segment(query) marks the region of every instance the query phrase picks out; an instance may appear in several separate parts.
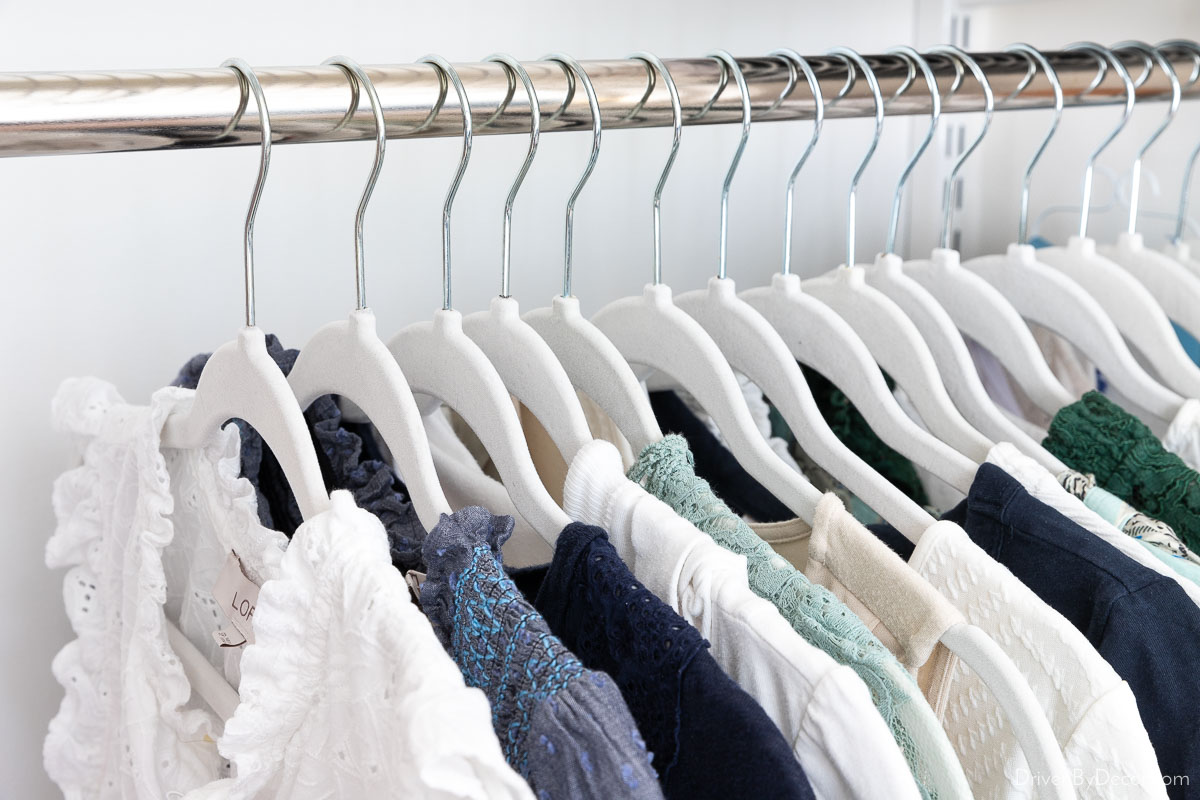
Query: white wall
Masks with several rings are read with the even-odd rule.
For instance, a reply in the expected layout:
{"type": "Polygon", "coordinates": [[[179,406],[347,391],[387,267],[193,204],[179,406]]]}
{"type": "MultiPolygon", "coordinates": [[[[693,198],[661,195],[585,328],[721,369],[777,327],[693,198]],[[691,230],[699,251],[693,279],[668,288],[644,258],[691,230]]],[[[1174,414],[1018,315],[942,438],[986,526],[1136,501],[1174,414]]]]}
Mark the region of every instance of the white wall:
{"type": "MultiPolygon", "coordinates": [[[[41,738],[62,694],[49,673],[50,659],[70,636],[61,604],[61,576],[43,568],[43,547],[53,525],[49,496],[52,480],[66,466],[66,448],[50,429],[48,403],[59,381],[71,375],[94,374],[113,381],[130,401],[143,401],[194,353],[231,338],[241,318],[241,223],[258,153],[247,149],[38,158],[0,162],[0,238],[6,264],[0,296],[0,365],[7,389],[0,403],[0,507],[7,513],[0,568],[0,797],[55,797],[41,769],[41,738]]],[[[533,0],[485,3],[316,3],[306,0],[238,4],[82,3],[35,4],[0,1],[0,71],[210,66],[236,54],[257,65],[301,65],[344,53],[365,64],[410,62],[431,51],[464,62],[501,50],[526,59],[559,49],[582,59],[613,57],[644,48],[665,56],[697,56],[717,46],[748,56],[786,45],[811,54],[841,43],[872,53],[899,42],[925,46],[945,37],[944,0],[877,0],[855,3],[767,1],[654,3],[619,0],[583,6],[533,0]]],[[[345,315],[352,301],[351,219],[372,150],[363,144],[277,147],[257,230],[259,323],[296,347],[320,324],[345,315]]],[[[440,205],[456,160],[457,141],[394,142],[367,223],[368,295],[384,336],[430,314],[440,299],[440,205]]],[[[576,291],[588,312],[643,285],[650,272],[650,197],[670,136],[658,129],[608,134],[594,177],[578,205],[576,291]]],[[[726,126],[688,130],[664,202],[665,278],[677,290],[699,287],[716,268],[718,189],[738,131],[726,126]]],[[[810,134],[807,123],[756,125],[731,200],[730,276],[745,284],[764,281],[779,266],[783,180],[810,134]]],[[[513,291],[526,308],[547,302],[560,282],[563,204],[587,155],[588,135],[548,135],[515,209],[513,291]]],[[[504,194],[526,146],[520,136],[479,140],[455,211],[455,307],[467,312],[482,308],[498,288],[500,215],[504,194]]],[[[841,261],[845,185],[868,141],[870,122],[832,121],[802,181],[794,264],[805,276],[823,272],[841,261]]],[[[870,255],[882,245],[892,182],[911,144],[909,121],[889,122],[875,163],[861,184],[859,254],[870,255]]],[[[995,18],[1000,43],[1021,37],[1048,46],[1090,35],[1109,41],[1125,32],[1117,22],[1094,34],[1096,15],[1116,20],[1120,6],[1078,2],[1057,5],[1087,13],[1049,23],[1041,12],[995,18]]],[[[1141,2],[1145,36],[1200,35],[1187,2],[1141,2]],[[1149,9],[1157,4],[1170,14],[1161,24],[1149,9]]],[[[1008,131],[979,159],[1002,165],[1008,131]]],[[[913,242],[930,240],[931,218],[922,209],[913,242]]],[[[1062,135],[1062,154],[1085,132],[1078,124],[1062,135]]],[[[1050,175],[1034,205],[1050,201],[1050,175]]]]}

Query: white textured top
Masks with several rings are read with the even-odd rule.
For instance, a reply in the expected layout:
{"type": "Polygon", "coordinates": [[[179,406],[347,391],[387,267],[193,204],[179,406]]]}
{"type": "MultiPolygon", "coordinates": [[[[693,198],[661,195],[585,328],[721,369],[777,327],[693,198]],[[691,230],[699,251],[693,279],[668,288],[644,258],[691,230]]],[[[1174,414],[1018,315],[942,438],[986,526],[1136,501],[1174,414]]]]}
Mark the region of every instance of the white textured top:
{"type": "Polygon", "coordinates": [[[756,699],[789,740],[817,796],[824,800],[893,798],[897,800],[919,797],[907,764],[886,725],[874,707],[867,688],[850,667],[841,665],[799,636],[771,603],[757,596],[749,588],[745,558],[724,549],[624,475],[618,451],[605,441],[592,441],[572,460],[564,490],[564,508],[573,519],[605,528],[614,546],[639,580],[710,640],[714,659],[744,689],[756,699]]]}
{"type": "Polygon", "coordinates": [[[68,799],[330,798],[341,797],[531,798],[528,786],[506,765],[490,725],[488,702],[478,690],[467,689],[390,563],[385,532],[376,518],[355,506],[349,493],[334,492],[331,509],[300,526],[291,542],[259,525],[253,487],[239,476],[238,434],[233,425],[216,434],[204,449],[160,452],[160,432],[167,415],[190,404],[193,391],[161,389],[146,407],[126,404],[111,385],[92,378],[65,381],[53,401],[56,426],[78,443],[83,463],[59,477],[53,493],[58,526],[47,546],[47,565],[68,570],[63,586],[67,612],[76,636],[54,659],[53,671],[66,693],[43,746],[46,770],[68,799]],[[210,591],[230,551],[235,552],[248,579],[262,586],[253,618],[254,644],[219,649],[211,635],[226,623],[210,591]],[[226,723],[195,693],[168,632],[173,621],[200,654],[201,667],[239,687],[240,701],[226,723]]]}
{"type": "MultiPolygon", "coordinates": [[[[1078,778],[1075,788],[1078,798],[1113,800],[1160,800],[1166,796],[1155,755],[1130,689],[1078,630],[969,539],[963,528],[951,522],[937,522],[924,532],[909,563],[1001,647],[1027,679],[1055,733],[1069,767],[1078,778]]],[[[945,709],[944,726],[956,748],[978,800],[1007,800],[1038,797],[1037,787],[1029,781],[1030,769],[1004,716],[997,712],[986,686],[959,662],[949,681],[959,684],[954,694],[959,700],[945,709]]]]}
{"type": "Polygon", "coordinates": [[[1186,400],[1169,425],[1163,439],[1165,449],[1179,456],[1193,470],[1200,469],[1200,400],[1192,398],[1186,400]]]}
{"type": "MultiPolygon", "coordinates": [[[[1054,509],[1064,516],[1105,541],[1136,562],[1175,581],[1196,604],[1200,605],[1200,586],[1155,557],[1144,544],[1119,530],[1076,497],[1065,490],[1055,477],[1033,459],[1021,453],[1011,443],[998,443],[988,453],[987,461],[998,466],[1020,483],[1031,496],[1054,509]]],[[[1184,404],[1195,402],[1200,409],[1200,401],[1188,401],[1184,404]]]]}

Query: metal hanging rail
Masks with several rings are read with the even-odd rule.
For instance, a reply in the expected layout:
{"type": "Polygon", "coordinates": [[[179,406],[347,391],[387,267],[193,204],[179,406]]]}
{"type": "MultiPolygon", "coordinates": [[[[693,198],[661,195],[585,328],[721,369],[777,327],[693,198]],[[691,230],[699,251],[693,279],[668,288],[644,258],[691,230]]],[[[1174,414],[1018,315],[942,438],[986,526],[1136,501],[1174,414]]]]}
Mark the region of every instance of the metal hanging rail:
{"type": "MultiPolygon", "coordinates": [[[[257,144],[260,135],[256,114],[237,114],[242,97],[238,77],[231,69],[0,74],[0,156],[52,155],[246,145],[257,144]]],[[[365,97],[351,110],[352,90],[344,72],[335,66],[256,69],[268,101],[274,141],[280,144],[372,139],[375,124],[365,97]]],[[[383,105],[389,138],[460,136],[462,120],[454,92],[448,92],[440,113],[430,121],[441,93],[436,71],[428,63],[366,67],[383,105]]],[[[582,62],[598,93],[605,129],[671,126],[672,116],[666,88],[654,85],[644,63],[636,60],[598,60],[582,62]]],[[[528,104],[524,91],[515,90],[500,63],[455,64],[467,87],[477,134],[513,133],[528,129],[528,104]]],[[[749,86],[755,121],[811,119],[814,105],[802,77],[781,100],[790,80],[787,65],[779,58],[738,58],[749,86]]],[[[725,90],[702,118],[697,116],[721,86],[722,66],[713,59],[667,59],[667,65],[677,85],[688,124],[737,123],[742,118],[737,90],[725,90]]],[[[591,119],[582,90],[572,92],[566,74],[555,62],[522,62],[535,83],[542,110],[542,132],[588,129],[591,119]]],[[[1009,98],[1029,73],[1029,62],[1019,54],[972,53],[990,78],[1000,109],[1049,108],[1054,103],[1049,84],[1040,72],[1018,96],[1009,98]]],[[[1068,106],[1120,103],[1123,99],[1121,83],[1111,71],[1094,90],[1081,97],[1098,75],[1096,58],[1078,52],[1046,51],[1046,56],[1061,78],[1068,106]]],[[[837,57],[815,56],[808,58],[823,84],[827,118],[869,116],[874,111],[867,82],[860,79],[838,100],[847,82],[847,65],[837,57]]],[[[885,98],[892,97],[910,75],[907,63],[897,56],[869,56],[885,98]]],[[[945,112],[982,111],[984,95],[969,73],[942,107],[945,112]]],[[[914,86],[887,105],[888,116],[928,113],[930,102],[923,86],[914,86]]],[[[1188,98],[1200,96],[1193,55],[1181,49],[1167,52],[1188,98]]],[[[1169,80],[1156,69],[1136,92],[1139,100],[1163,100],[1170,95],[1169,80]]],[[[956,70],[949,58],[929,57],[944,96],[954,82],[956,70]]],[[[1146,62],[1140,54],[1125,52],[1122,56],[1134,76],[1141,74],[1146,62]]]]}

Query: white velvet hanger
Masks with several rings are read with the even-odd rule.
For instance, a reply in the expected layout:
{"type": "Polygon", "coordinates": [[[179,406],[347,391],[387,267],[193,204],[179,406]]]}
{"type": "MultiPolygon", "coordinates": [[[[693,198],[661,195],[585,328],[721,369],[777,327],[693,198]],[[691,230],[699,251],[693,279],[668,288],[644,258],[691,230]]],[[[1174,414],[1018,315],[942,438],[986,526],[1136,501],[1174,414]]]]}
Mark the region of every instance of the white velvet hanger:
{"type": "MultiPolygon", "coordinates": [[[[1048,266],[1040,260],[1052,248],[1045,248],[1036,255],[1028,244],[1009,245],[1007,254],[973,258],[962,265],[1002,292],[1025,319],[1033,321],[1061,335],[1085,353],[1125,397],[1149,414],[1164,420],[1171,420],[1184,399],[1155,381],[1136,361],[1117,328],[1096,299],[1062,271],[1048,266]]],[[[1054,70],[1041,53],[1026,45],[1016,45],[1009,50],[1020,49],[1038,62],[1054,88],[1056,101],[1054,122],[1026,171],[1026,193],[1032,170],[1057,126],[1062,110],[1061,85],[1054,70]]],[[[1086,225],[1087,199],[1090,195],[1093,155],[1085,172],[1085,200],[1081,224],[1086,225]]],[[[1102,145],[1101,149],[1116,135],[1115,130],[1102,145]]],[[[976,78],[987,81],[981,72],[976,78]]],[[[1080,247],[1076,238],[1072,247],[1080,247]]]]}
{"type": "Polygon", "coordinates": [[[463,320],[464,331],[480,347],[496,369],[508,390],[538,419],[567,463],[592,439],[588,423],[569,377],[549,346],[530,325],[521,319],[518,302],[510,295],[511,216],[515,198],[536,154],[540,127],[540,109],[532,81],[518,61],[510,56],[498,55],[486,59],[503,64],[511,77],[519,77],[525,88],[530,108],[531,137],[527,156],[507,196],[503,212],[502,273],[500,294],[491,301],[489,310],[468,315],[463,320]]]}
{"type": "MultiPolygon", "coordinates": [[[[975,462],[983,462],[994,443],[974,428],[962,415],[947,392],[934,358],[917,327],[901,308],[880,291],[867,285],[864,270],[850,261],[830,273],[806,282],[806,291],[845,318],[864,341],[876,361],[908,395],[926,427],[936,436],[975,462]]],[[[876,135],[869,154],[860,167],[861,175],[878,143],[883,130],[881,124],[876,126],[876,135]]],[[[873,71],[865,61],[858,66],[866,74],[873,71]]],[[[884,106],[881,95],[877,100],[884,106]]]]}
{"type": "Polygon", "coordinates": [[[231,59],[222,65],[236,70],[243,93],[234,126],[246,108],[248,95],[252,93],[257,103],[262,142],[259,170],[246,217],[244,236],[246,323],[235,340],[221,346],[211,355],[200,375],[193,402],[186,411],[173,413],[164,421],[160,445],[167,448],[188,449],[203,446],[218,429],[233,418],[244,420],[261,436],[279,462],[305,520],[327,510],[330,504],[308,426],[285,376],[267,352],[264,333],[255,325],[253,238],[254,223],[270,162],[271,128],[265,97],[253,69],[242,59],[231,59]]]}
{"type": "MultiPolygon", "coordinates": [[[[844,392],[875,432],[888,445],[963,493],[968,491],[978,464],[925,431],[905,414],[890,392],[876,363],[862,340],[837,313],[802,290],[800,279],[790,272],[791,213],[786,221],[783,271],[773,277],[770,287],[759,287],[743,291],[740,296],[764,317],[782,338],[795,358],[820,372],[844,392]]],[[[875,141],[852,181],[848,199],[847,226],[847,263],[853,263],[855,191],[858,179],[875,147],[875,141]]],[[[876,129],[882,125],[882,100],[874,74],[863,70],[876,100],[876,129]]],[[[841,57],[850,67],[863,61],[858,54],[842,47],[830,52],[841,57]]]]}
{"type": "MultiPolygon", "coordinates": [[[[1094,240],[1086,236],[1086,211],[1082,211],[1080,235],[1071,239],[1066,247],[1045,248],[1039,255],[1042,260],[1072,278],[1094,297],[1122,334],[1154,368],[1162,384],[1188,397],[1200,396],[1200,369],[1186,354],[1158,298],[1175,296],[1169,303],[1184,315],[1179,322],[1194,324],[1200,319],[1200,308],[1182,311],[1200,299],[1200,281],[1161,254],[1146,250],[1135,229],[1143,155],[1169,122],[1179,102],[1179,85],[1172,67],[1165,65],[1173,86],[1170,114],[1139,151],[1133,166],[1129,227],[1114,246],[1098,247],[1094,240]],[[1114,256],[1120,260],[1120,266],[1110,258],[1114,256]]],[[[1124,65],[1111,51],[1088,42],[1067,49],[1083,49],[1108,60],[1125,85],[1126,97],[1125,112],[1116,134],[1130,118],[1136,98],[1136,87],[1124,65]]],[[[1147,62],[1146,76],[1153,67],[1153,49],[1145,45],[1147,62]]]]}
{"type": "MultiPolygon", "coordinates": [[[[675,298],[676,304],[699,322],[712,337],[733,368],[747,376],[767,395],[786,421],[801,448],[816,463],[825,469],[892,525],[914,540],[935,521],[928,513],[867,464],[840,441],[823,418],[801,370],[782,338],[756,310],[737,296],[733,280],[728,278],[710,278],[707,290],[690,291],[675,298]]],[[[786,97],[795,85],[797,66],[804,71],[814,98],[815,117],[813,138],[788,181],[786,207],[790,213],[796,176],[815,145],[821,129],[824,107],[819,82],[807,61],[793,50],[776,50],[770,55],[784,58],[789,67],[790,80],[780,99],[786,97]]],[[[748,99],[743,91],[743,109],[747,119],[750,112],[748,99]]],[[[738,68],[733,69],[740,89],[745,81],[738,68]]]]}
{"type": "Polygon", "coordinates": [[[386,444],[423,527],[430,531],[451,508],[439,483],[421,417],[409,386],[398,364],[376,332],[376,320],[366,303],[363,233],[365,214],[383,164],[386,142],[385,121],[377,93],[365,71],[354,62],[343,57],[327,60],[345,71],[353,88],[350,111],[357,109],[360,89],[367,93],[376,124],[376,157],[355,216],[356,305],[348,320],[332,322],[319,329],[300,352],[287,379],[302,409],[320,397],[331,394],[349,399],[374,424],[386,444]]]}
{"type": "Polygon", "coordinates": [[[555,503],[542,484],[528,450],[522,427],[505,385],[486,355],[463,331],[461,314],[451,308],[451,213],[454,199],[470,158],[473,122],[465,88],[453,67],[441,57],[428,56],[421,60],[436,67],[443,93],[431,119],[441,110],[448,92],[447,82],[454,85],[464,126],[463,153],[443,207],[443,305],[431,322],[413,323],[394,336],[388,346],[415,391],[432,396],[457,412],[475,432],[495,465],[506,488],[520,514],[551,546],[570,519],[555,503]]]}
{"type": "MultiPolygon", "coordinates": [[[[914,49],[902,45],[887,52],[904,57],[911,68],[920,67],[929,90],[931,105],[930,123],[926,136],[902,172],[894,195],[885,253],[878,255],[874,264],[865,268],[865,278],[869,285],[886,295],[900,308],[919,332],[931,355],[944,382],[947,393],[966,418],[983,434],[996,441],[1009,441],[1055,474],[1065,469],[1064,465],[997,408],[983,385],[966,344],[949,314],[919,283],[904,274],[901,258],[894,253],[900,206],[906,182],[936,132],[941,110],[941,99],[935,76],[927,61],[914,49]]],[[[982,139],[987,127],[986,122],[980,136],[960,155],[946,180],[943,196],[943,243],[948,243],[950,215],[952,211],[950,190],[959,170],[982,139]]],[[[892,311],[880,309],[882,319],[892,311]]],[[[1024,324],[1018,319],[1017,324],[1024,328],[1024,324]]]]}
{"type": "Polygon", "coordinates": [[[549,306],[526,312],[523,318],[545,341],[564,369],[575,388],[585,394],[610,417],[636,453],[663,437],[645,391],[631,368],[614,345],[588,320],[582,315],[578,299],[572,295],[573,239],[574,206],[593,170],[598,157],[601,138],[600,110],[595,90],[587,74],[576,60],[563,54],[552,54],[546,58],[561,65],[572,88],[576,79],[583,85],[592,116],[592,149],[584,172],[568,200],[565,220],[563,292],[549,306]]]}
{"type": "MultiPolygon", "coordinates": [[[[1175,117],[1181,100],[1181,84],[1172,67],[1160,50],[1139,41],[1115,45],[1114,51],[1130,49],[1140,52],[1149,60],[1142,81],[1150,75],[1154,62],[1170,81],[1172,94],[1166,118],[1139,150],[1132,169],[1132,183],[1127,230],[1119,234],[1116,244],[1098,245],[1098,252],[1118,264],[1134,276],[1149,292],[1168,318],[1190,332],[1200,336],[1200,278],[1183,264],[1166,254],[1146,248],[1141,234],[1136,231],[1140,192],[1141,168],[1145,154],[1175,117]]],[[[1184,352],[1188,364],[1184,374],[1168,378],[1162,367],[1158,370],[1164,381],[1187,397],[1197,397],[1200,371],[1184,352]]],[[[1178,344],[1177,338],[1172,330],[1170,336],[1178,344]]]]}
{"type": "MultiPolygon", "coordinates": [[[[662,78],[670,93],[674,117],[674,135],[669,158],[655,189],[653,206],[655,238],[654,281],[645,287],[642,297],[630,297],[612,302],[592,317],[596,325],[615,345],[627,361],[661,371],[693,395],[717,425],[737,462],[792,512],[811,524],[821,495],[801,474],[783,462],[757,429],[733,371],[717,345],[698,322],[672,303],[670,288],[661,282],[660,208],[662,191],[677,154],[681,136],[682,112],[677,90],[666,66],[656,57],[645,52],[633,56],[651,64],[662,78]]],[[[733,172],[731,168],[724,183],[720,234],[722,258],[719,277],[723,277],[727,221],[727,194],[733,172]]],[[[721,51],[709,55],[737,77],[736,62],[727,52],[721,51]]],[[[735,167],[746,142],[744,134],[734,161],[735,167]]],[[[744,80],[740,80],[744,103],[748,103],[744,80]]],[[[743,134],[748,130],[749,114],[744,115],[743,134]]]]}
{"type": "MultiPolygon", "coordinates": [[[[1186,161],[1182,177],[1179,204],[1173,234],[1163,246],[1163,251],[1166,255],[1184,266],[1194,275],[1200,276],[1200,252],[1192,248],[1191,243],[1184,240],[1184,230],[1187,222],[1190,188],[1196,163],[1200,156],[1200,144],[1196,144],[1186,161]]],[[[1161,50],[1184,50],[1191,54],[1193,61],[1193,69],[1188,81],[1189,90],[1200,77],[1200,44],[1190,40],[1175,39],[1162,42],[1157,46],[1161,50]]]]}

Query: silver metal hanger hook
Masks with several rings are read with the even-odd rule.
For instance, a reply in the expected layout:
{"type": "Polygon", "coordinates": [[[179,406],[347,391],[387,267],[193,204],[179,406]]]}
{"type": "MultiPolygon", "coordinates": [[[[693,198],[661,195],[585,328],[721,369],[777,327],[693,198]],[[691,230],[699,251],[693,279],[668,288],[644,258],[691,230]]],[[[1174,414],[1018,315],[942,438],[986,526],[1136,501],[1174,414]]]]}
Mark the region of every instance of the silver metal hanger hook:
{"type": "MultiPolygon", "coordinates": [[[[1172,241],[1178,243],[1182,241],[1189,201],[1191,180],[1195,165],[1200,153],[1200,143],[1198,143],[1187,158],[1180,193],[1179,206],[1172,241]]],[[[1200,77],[1200,44],[1192,40],[1176,39],[1162,42],[1157,45],[1158,50],[1184,50],[1191,53],[1193,60],[1193,69],[1188,81],[1189,89],[1200,77]]]]}
{"type": "MultiPolygon", "coordinates": [[[[572,292],[573,252],[573,228],[575,204],[593,171],[599,156],[602,130],[598,98],[590,78],[580,63],[570,56],[560,53],[551,53],[540,60],[553,61],[559,64],[567,75],[569,88],[568,95],[573,96],[576,78],[584,86],[592,121],[592,148],[584,171],[567,202],[565,218],[564,263],[562,297],[570,297],[572,292]]],[[[551,119],[557,116],[569,105],[569,98],[551,119]]]]}
{"type": "Polygon", "coordinates": [[[473,136],[473,125],[472,114],[464,84],[457,72],[451,64],[440,56],[429,55],[419,59],[419,63],[430,63],[440,75],[441,96],[437,105],[438,114],[444,105],[444,101],[447,93],[446,82],[452,84],[457,95],[463,120],[463,146],[461,158],[444,202],[442,220],[443,284],[442,288],[443,300],[443,310],[451,310],[451,219],[453,204],[470,159],[473,136]]]}
{"type": "Polygon", "coordinates": [[[1085,238],[1087,229],[1096,160],[1127,124],[1131,116],[1135,100],[1135,89],[1133,80],[1121,60],[1111,51],[1094,42],[1080,42],[1065,46],[1064,51],[1081,51],[1089,53],[1114,70],[1124,85],[1126,95],[1123,113],[1120,121],[1089,156],[1085,167],[1079,231],[1079,238],[1085,238]]]}
{"type": "MultiPolygon", "coordinates": [[[[1054,114],[1050,125],[1040,144],[1029,161],[1023,176],[1018,233],[1018,243],[1023,244],[1027,243],[1028,217],[1032,173],[1055,133],[1062,117],[1064,106],[1064,96],[1061,82],[1056,71],[1042,53],[1028,44],[1018,43],[1005,48],[1005,52],[1020,53],[1028,60],[1033,71],[1027,77],[1007,99],[1012,100],[1027,86],[1040,66],[1051,85],[1054,96],[1054,114]]],[[[1091,91],[1094,86],[1085,91],[1091,91]]]]}
{"type": "Polygon", "coordinates": [[[794,192],[796,183],[801,170],[817,144],[823,127],[825,104],[819,80],[808,61],[793,49],[784,48],[770,52],[770,57],[781,57],[801,70],[805,76],[813,99],[814,107],[813,129],[810,140],[789,176],[785,192],[785,215],[782,274],[790,274],[793,224],[794,192]]]}
{"type": "Polygon", "coordinates": [[[989,130],[995,107],[995,100],[992,88],[985,73],[976,60],[958,47],[951,45],[939,45],[929,49],[929,53],[945,56],[969,69],[981,87],[985,99],[984,122],[977,136],[972,142],[958,157],[945,181],[942,200],[943,224],[940,240],[942,248],[949,248],[951,227],[953,215],[952,191],[959,173],[969,157],[979,146],[989,130]]]}
{"type": "Polygon", "coordinates": [[[355,215],[356,310],[367,309],[365,277],[364,234],[365,214],[383,166],[387,140],[383,108],[373,84],[366,72],[357,62],[343,56],[336,56],[325,61],[324,64],[337,66],[345,72],[353,88],[352,103],[349,113],[351,117],[357,108],[360,87],[365,91],[370,102],[375,124],[376,140],[375,158],[355,215]]]}
{"type": "MultiPolygon", "coordinates": [[[[533,83],[524,67],[514,57],[503,54],[496,54],[488,57],[484,61],[499,63],[505,67],[511,84],[514,78],[519,78],[525,89],[530,109],[530,142],[526,157],[507,195],[503,213],[502,264],[501,297],[510,297],[511,238],[512,211],[516,197],[536,156],[539,141],[541,116],[539,103],[533,83]]],[[[511,92],[497,115],[512,101],[511,92]]]]}
{"type": "MultiPolygon", "coordinates": [[[[906,165],[899,178],[893,200],[885,249],[885,253],[894,253],[902,198],[904,188],[916,165],[934,138],[941,114],[941,97],[935,74],[925,58],[913,48],[906,46],[898,46],[885,51],[889,55],[895,55],[903,57],[909,65],[910,76],[915,76],[916,69],[920,69],[930,95],[930,123],[925,137],[906,165]]],[[[910,86],[914,78],[910,77],[905,83],[910,86]]],[[[893,99],[903,93],[899,90],[893,99]]]]}
{"type": "Polygon", "coordinates": [[[269,113],[264,93],[253,69],[244,59],[232,58],[222,63],[222,67],[231,68],[238,74],[242,97],[236,117],[230,128],[235,128],[248,104],[248,95],[253,94],[257,105],[261,135],[261,152],[258,172],[245,219],[243,240],[245,296],[245,323],[248,328],[256,325],[256,308],[253,239],[255,221],[269,169],[272,137],[269,113]]]}
{"type": "Polygon", "coordinates": [[[675,82],[664,62],[652,53],[640,51],[628,56],[646,64],[661,78],[668,91],[673,113],[673,138],[669,155],[655,188],[652,205],[654,257],[652,284],[657,285],[662,283],[661,208],[662,194],[680,147],[683,116],[681,103],[675,82]]]}
{"type": "Polygon", "coordinates": [[[709,58],[717,59],[722,65],[722,69],[731,73],[739,90],[742,109],[742,123],[740,140],[722,185],[720,213],[718,279],[724,279],[727,273],[728,233],[728,209],[730,188],[748,141],[750,131],[752,110],[749,93],[744,74],[734,57],[725,50],[718,50],[707,54],[709,58]]]}
{"type": "Polygon", "coordinates": [[[1131,235],[1136,232],[1137,215],[1140,199],[1141,174],[1146,152],[1162,134],[1174,119],[1181,103],[1181,85],[1172,65],[1160,50],[1140,41],[1127,41],[1115,44],[1111,50],[1115,53],[1125,50],[1132,50],[1141,54],[1151,61],[1143,80],[1147,80],[1155,64],[1167,77],[1171,86],[1171,97],[1167,113],[1163,120],[1138,151],[1131,171],[1131,190],[1127,231],[1131,235]]]}
{"type": "Polygon", "coordinates": [[[849,72],[853,74],[855,66],[863,73],[869,85],[874,101],[874,114],[875,126],[871,144],[851,180],[847,203],[846,242],[846,266],[855,266],[856,194],[858,184],[874,154],[881,138],[884,119],[884,103],[876,75],[867,62],[860,54],[850,48],[838,46],[827,51],[827,55],[839,57],[846,63],[849,72]]]}

